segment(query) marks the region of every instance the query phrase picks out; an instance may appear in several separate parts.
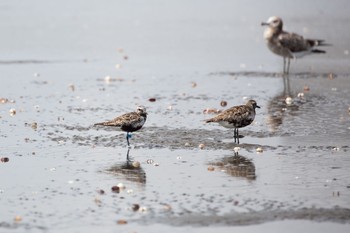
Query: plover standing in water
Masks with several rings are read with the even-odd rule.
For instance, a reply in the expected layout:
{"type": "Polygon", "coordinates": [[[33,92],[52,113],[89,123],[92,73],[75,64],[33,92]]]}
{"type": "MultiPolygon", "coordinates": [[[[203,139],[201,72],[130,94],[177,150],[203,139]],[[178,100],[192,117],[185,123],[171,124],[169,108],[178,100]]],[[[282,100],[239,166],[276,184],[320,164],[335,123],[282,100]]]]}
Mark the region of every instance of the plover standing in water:
{"type": "Polygon", "coordinates": [[[130,146],[129,142],[129,138],[131,138],[131,134],[130,133],[141,129],[143,126],[147,118],[147,113],[145,107],[141,106],[138,106],[136,111],[134,112],[127,113],[115,118],[115,119],[108,121],[94,124],[94,126],[99,125],[113,127],[117,127],[126,132],[127,132],[126,137],[127,141],[127,145],[130,146]]]}
{"type": "Polygon", "coordinates": [[[290,65],[290,59],[294,59],[299,58],[311,53],[327,53],[323,50],[316,49],[313,47],[325,45],[324,40],[312,39],[305,39],[301,36],[297,34],[283,31],[283,22],[281,18],[275,16],[271,16],[267,22],[262,22],[261,25],[267,27],[264,32],[264,37],[267,43],[268,48],[274,53],[278,55],[283,57],[284,64],[283,69],[284,74],[288,74],[290,65]]]}
{"type": "Polygon", "coordinates": [[[207,120],[205,121],[206,123],[215,122],[219,123],[222,126],[228,128],[234,128],[234,142],[239,144],[239,136],[238,129],[249,125],[253,122],[256,114],[255,111],[256,108],[260,108],[257,104],[255,100],[249,100],[245,105],[235,106],[228,109],[219,114],[215,117],[207,120]]]}

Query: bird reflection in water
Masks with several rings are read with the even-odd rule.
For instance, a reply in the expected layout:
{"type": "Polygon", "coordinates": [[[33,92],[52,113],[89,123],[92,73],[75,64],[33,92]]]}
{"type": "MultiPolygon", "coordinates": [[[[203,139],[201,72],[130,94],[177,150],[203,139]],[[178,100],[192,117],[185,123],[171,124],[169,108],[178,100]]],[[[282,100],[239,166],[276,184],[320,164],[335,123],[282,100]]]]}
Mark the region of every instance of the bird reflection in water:
{"type": "Polygon", "coordinates": [[[212,162],[211,165],[218,167],[221,170],[223,170],[228,174],[235,177],[241,177],[245,178],[249,180],[255,180],[256,178],[255,170],[255,166],[251,159],[249,159],[241,155],[237,152],[232,156],[228,156],[223,158],[216,162],[212,162]]]}
{"type": "Polygon", "coordinates": [[[109,172],[128,181],[134,182],[140,184],[145,184],[146,182],[146,174],[145,172],[140,165],[141,164],[137,161],[133,161],[129,158],[130,148],[127,151],[127,156],[126,154],[127,160],[124,162],[120,162],[115,164],[108,169],[106,170],[109,172]]]}
{"type": "Polygon", "coordinates": [[[275,132],[279,131],[279,128],[283,123],[284,118],[287,114],[292,116],[297,114],[299,110],[299,106],[305,102],[304,93],[298,93],[297,97],[296,95],[292,93],[290,85],[289,76],[288,74],[283,74],[283,92],[277,95],[270,100],[267,105],[268,115],[267,122],[270,128],[271,132],[275,133],[275,132]]]}

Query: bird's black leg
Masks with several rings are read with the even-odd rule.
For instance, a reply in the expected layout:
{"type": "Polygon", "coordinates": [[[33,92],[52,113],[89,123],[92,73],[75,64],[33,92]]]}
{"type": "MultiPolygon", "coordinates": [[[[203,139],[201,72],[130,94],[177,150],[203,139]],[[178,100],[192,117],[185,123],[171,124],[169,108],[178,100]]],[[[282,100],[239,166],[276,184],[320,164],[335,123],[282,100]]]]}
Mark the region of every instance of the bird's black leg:
{"type": "Polygon", "coordinates": [[[235,143],[239,144],[239,139],[238,128],[235,128],[234,131],[234,143],[235,143]]]}
{"type": "Polygon", "coordinates": [[[287,58],[287,70],[286,74],[289,74],[290,62],[290,58],[287,58]]]}
{"type": "Polygon", "coordinates": [[[130,148],[128,148],[126,157],[127,161],[130,161],[129,156],[129,154],[130,148]]]}
{"type": "Polygon", "coordinates": [[[234,143],[236,143],[236,128],[234,128],[234,143]]]}
{"type": "Polygon", "coordinates": [[[127,132],[126,136],[128,148],[130,146],[129,141],[130,136],[131,137],[129,134],[129,132],[127,132]]]}
{"type": "Polygon", "coordinates": [[[283,57],[283,74],[286,74],[286,57],[283,57]]]}

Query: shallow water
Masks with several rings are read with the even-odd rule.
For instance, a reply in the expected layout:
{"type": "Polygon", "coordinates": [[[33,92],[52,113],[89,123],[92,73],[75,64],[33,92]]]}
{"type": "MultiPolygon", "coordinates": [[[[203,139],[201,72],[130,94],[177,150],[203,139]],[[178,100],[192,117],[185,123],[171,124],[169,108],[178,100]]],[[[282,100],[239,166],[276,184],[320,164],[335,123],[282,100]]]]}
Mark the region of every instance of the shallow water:
{"type": "Polygon", "coordinates": [[[247,17],[248,8],[244,3],[225,1],[217,4],[211,1],[185,3],[180,1],[164,4],[157,1],[149,1],[138,7],[121,2],[109,2],[105,5],[94,3],[80,4],[76,2],[68,9],[64,5],[37,1],[24,6],[12,1],[0,4],[0,27],[5,33],[0,62],[1,83],[0,98],[6,98],[0,105],[0,157],[9,161],[0,163],[0,176],[4,177],[0,183],[0,232],[63,232],[112,232],[116,230],[124,232],[186,231],[203,232],[215,230],[226,232],[234,229],[244,232],[267,230],[277,232],[282,227],[292,232],[302,226],[310,232],[328,231],[347,232],[349,228],[350,204],[349,164],[350,108],[348,57],[345,52],[350,46],[347,34],[339,38],[330,33],[340,28],[323,27],[333,22],[340,22],[349,17],[343,10],[348,1],[338,2],[338,7],[323,0],[314,13],[301,11],[298,19],[293,13],[301,9],[294,5],[285,10],[279,8],[275,10],[284,14],[292,30],[322,38],[331,38],[333,46],[327,49],[327,55],[306,57],[293,63],[287,88],[280,73],[282,60],[269,53],[263,43],[260,22],[272,14],[266,7],[252,8],[256,15],[247,17]],[[252,97],[261,106],[253,124],[240,130],[241,140],[239,155],[234,154],[233,132],[214,124],[205,124],[204,120],[215,115],[205,113],[206,108],[220,110],[243,103],[252,97]],[[143,129],[133,134],[130,152],[126,146],[125,133],[91,125],[135,109],[138,104],[145,105],[149,114],[143,129]],[[126,187],[117,192],[111,189],[121,183],[126,187]],[[293,103],[289,105],[284,101],[287,94],[293,98],[293,103]],[[184,9],[181,18],[173,9],[184,9]],[[337,16],[323,9],[337,9],[337,16]],[[220,107],[221,100],[227,101],[227,107],[220,107]],[[15,109],[17,113],[11,117],[9,109],[15,109]],[[25,34],[27,39],[23,44],[20,40],[25,34]],[[140,162],[140,167],[132,165],[136,161],[140,162]],[[127,152],[132,162],[126,161],[127,152]],[[322,25],[324,32],[316,30],[322,25]],[[239,36],[233,28],[241,30],[239,36]],[[256,52],[253,57],[247,50],[256,52]],[[11,37],[13,31],[17,36],[11,37]]]}

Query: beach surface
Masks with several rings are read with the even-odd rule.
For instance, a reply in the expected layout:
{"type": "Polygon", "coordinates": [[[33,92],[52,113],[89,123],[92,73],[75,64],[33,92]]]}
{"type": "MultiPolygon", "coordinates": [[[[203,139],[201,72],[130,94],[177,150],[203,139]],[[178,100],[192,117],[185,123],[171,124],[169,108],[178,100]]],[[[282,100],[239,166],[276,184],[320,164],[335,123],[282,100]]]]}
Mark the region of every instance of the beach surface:
{"type": "Polygon", "coordinates": [[[258,1],[183,1],[138,0],[124,1],[34,1],[1,1],[0,6],[1,51],[0,58],[0,178],[0,232],[214,232],[282,232],[349,232],[350,228],[350,53],[350,31],[343,29],[350,21],[350,1],[296,1],[281,4],[278,0],[258,1]],[[269,51],[263,38],[263,28],[260,24],[273,14],[283,18],[285,29],[310,38],[326,40],[331,45],[323,48],[328,53],[309,56],[291,62],[290,76],[281,76],[283,60],[269,51]],[[244,104],[249,99],[255,99],[259,106],[255,120],[250,126],[240,129],[240,145],[234,144],[233,131],[214,124],[206,124],[205,120],[232,106],[244,104]],[[139,104],[147,107],[148,117],[143,128],[132,135],[130,150],[126,145],[125,133],[112,128],[94,127],[94,123],[111,119],[124,113],[134,111],[139,104]]]}

